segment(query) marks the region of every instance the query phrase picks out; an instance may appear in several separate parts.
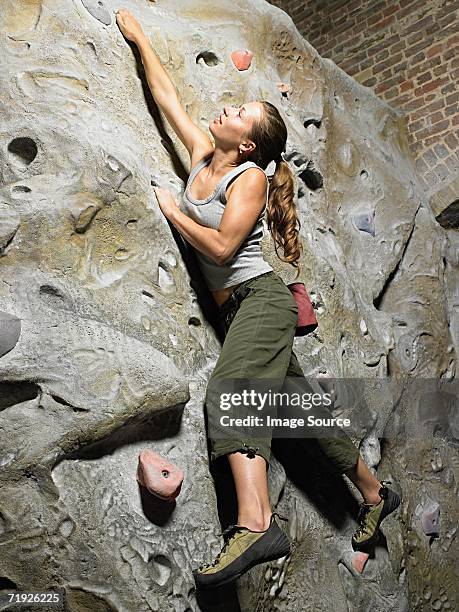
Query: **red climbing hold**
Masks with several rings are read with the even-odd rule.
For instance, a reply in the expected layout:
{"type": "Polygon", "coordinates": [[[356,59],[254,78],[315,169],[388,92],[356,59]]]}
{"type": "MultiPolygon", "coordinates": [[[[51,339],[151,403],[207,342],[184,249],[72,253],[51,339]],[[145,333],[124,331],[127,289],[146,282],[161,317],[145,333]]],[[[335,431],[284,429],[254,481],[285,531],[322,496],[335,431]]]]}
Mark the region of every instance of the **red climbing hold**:
{"type": "Polygon", "coordinates": [[[234,64],[239,71],[247,70],[250,67],[253,56],[252,52],[247,49],[243,50],[236,50],[231,53],[231,58],[234,64]]]}
{"type": "Polygon", "coordinates": [[[180,492],[184,475],[182,470],[162,456],[155,452],[147,449],[142,451],[139,455],[139,460],[137,474],[137,479],[140,485],[146,488],[149,492],[166,501],[172,501],[177,497],[180,492]]]}

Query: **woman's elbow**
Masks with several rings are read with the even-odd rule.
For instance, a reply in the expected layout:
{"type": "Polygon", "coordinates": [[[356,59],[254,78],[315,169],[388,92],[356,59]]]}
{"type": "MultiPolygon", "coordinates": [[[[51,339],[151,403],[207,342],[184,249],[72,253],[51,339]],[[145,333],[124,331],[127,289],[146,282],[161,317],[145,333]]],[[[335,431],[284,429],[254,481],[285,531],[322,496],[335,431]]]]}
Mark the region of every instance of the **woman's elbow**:
{"type": "Polygon", "coordinates": [[[226,264],[228,259],[225,255],[221,254],[216,254],[213,259],[216,264],[221,266],[226,264]]]}
{"type": "Polygon", "coordinates": [[[214,257],[214,261],[219,265],[225,265],[232,259],[234,254],[226,248],[222,248],[216,253],[214,257]]]}

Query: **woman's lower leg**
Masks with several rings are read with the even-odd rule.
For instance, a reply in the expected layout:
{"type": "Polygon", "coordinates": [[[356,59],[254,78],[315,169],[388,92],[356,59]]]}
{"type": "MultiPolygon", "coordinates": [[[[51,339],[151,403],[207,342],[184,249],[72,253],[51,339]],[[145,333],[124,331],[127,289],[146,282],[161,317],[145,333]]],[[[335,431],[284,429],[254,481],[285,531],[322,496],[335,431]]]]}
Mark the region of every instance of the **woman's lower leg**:
{"type": "Polygon", "coordinates": [[[370,504],[378,504],[381,500],[378,492],[382,485],[380,482],[369,469],[361,457],[359,456],[356,466],[344,472],[344,473],[355,485],[363,496],[365,503],[370,504]]]}
{"type": "Polygon", "coordinates": [[[238,525],[244,526],[251,530],[260,531],[268,529],[272,512],[270,505],[269,498],[266,460],[260,454],[250,459],[246,454],[239,452],[234,452],[227,455],[232,472],[236,490],[238,505],[238,525]]]}

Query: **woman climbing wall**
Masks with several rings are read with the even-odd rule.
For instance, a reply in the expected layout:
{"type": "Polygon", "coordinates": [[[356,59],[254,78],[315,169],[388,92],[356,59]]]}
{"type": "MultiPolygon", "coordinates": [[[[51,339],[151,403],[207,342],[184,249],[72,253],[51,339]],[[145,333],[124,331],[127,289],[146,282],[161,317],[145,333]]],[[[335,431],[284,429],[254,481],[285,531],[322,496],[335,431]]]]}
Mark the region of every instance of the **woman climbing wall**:
{"type": "MultiPolygon", "coordinates": [[[[215,143],[188,117],[181,104],[174,86],[134,16],[126,8],[117,11],[117,22],[123,35],[138,46],[152,95],[190,155],[191,170],[183,199],[183,211],[168,190],[155,188],[158,204],[163,214],[195,249],[207,284],[219,308],[225,329],[225,338],[220,355],[207,387],[206,406],[209,415],[219,411],[218,381],[238,379],[260,379],[283,380],[287,377],[305,378],[292,349],[297,320],[297,305],[286,285],[263,258],[260,243],[263,233],[262,218],[264,213],[278,253],[278,246],[283,250],[283,260],[298,268],[301,252],[298,215],[295,207],[293,174],[282,156],[287,140],[287,128],[276,107],[266,101],[249,101],[238,107],[225,106],[208,127],[215,143]],[[270,184],[264,172],[271,161],[275,161],[276,169],[270,184]]],[[[193,572],[197,586],[216,587],[235,580],[254,565],[285,556],[290,550],[289,541],[277,524],[269,503],[267,473],[270,457],[271,437],[263,430],[263,437],[245,437],[235,431],[233,436],[210,437],[211,461],[228,461],[234,480],[238,505],[238,521],[224,532],[228,537],[221,551],[212,563],[201,566],[193,572]]],[[[377,540],[380,522],[400,504],[400,497],[381,482],[369,471],[349,437],[341,431],[338,436],[317,438],[320,446],[339,471],[349,477],[363,497],[358,519],[360,524],[352,539],[354,550],[366,550],[377,540]]]]}

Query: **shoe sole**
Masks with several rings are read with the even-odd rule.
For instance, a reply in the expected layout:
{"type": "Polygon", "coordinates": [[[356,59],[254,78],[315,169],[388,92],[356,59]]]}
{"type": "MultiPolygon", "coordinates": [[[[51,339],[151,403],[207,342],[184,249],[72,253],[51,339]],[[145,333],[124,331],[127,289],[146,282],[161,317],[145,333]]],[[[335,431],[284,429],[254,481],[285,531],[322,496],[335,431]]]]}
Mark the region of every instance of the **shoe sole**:
{"type": "MultiPolygon", "coordinates": [[[[193,570],[193,574],[197,588],[218,588],[227,584],[235,581],[248,571],[257,565],[269,562],[283,557],[289,554],[291,550],[290,544],[287,540],[287,544],[279,553],[279,551],[262,559],[255,559],[249,563],[246,567],[235,574],[221,580],[217,583],[209,584],[201,581],[201,576],[197,576],[193,570]]],[[[256,542],[251,548],[255,547],[257,544],[256,542]]]]}
{"type": "Polygon", "coordinates": [[[354,543],[354,541],[351,541],[352,547],[355,552],[366,552],[369,547],[373,547],[375,543],[379,540],[380,534],[379,526],[384,519],[390,514],[395,511],[400,504],[401,500],[400,496],[395,492],[391,490],[391,495],[392,499],[388,503],[384,505],[381,515],[376,526],[374,534],[363,543],[354,543]]]}

